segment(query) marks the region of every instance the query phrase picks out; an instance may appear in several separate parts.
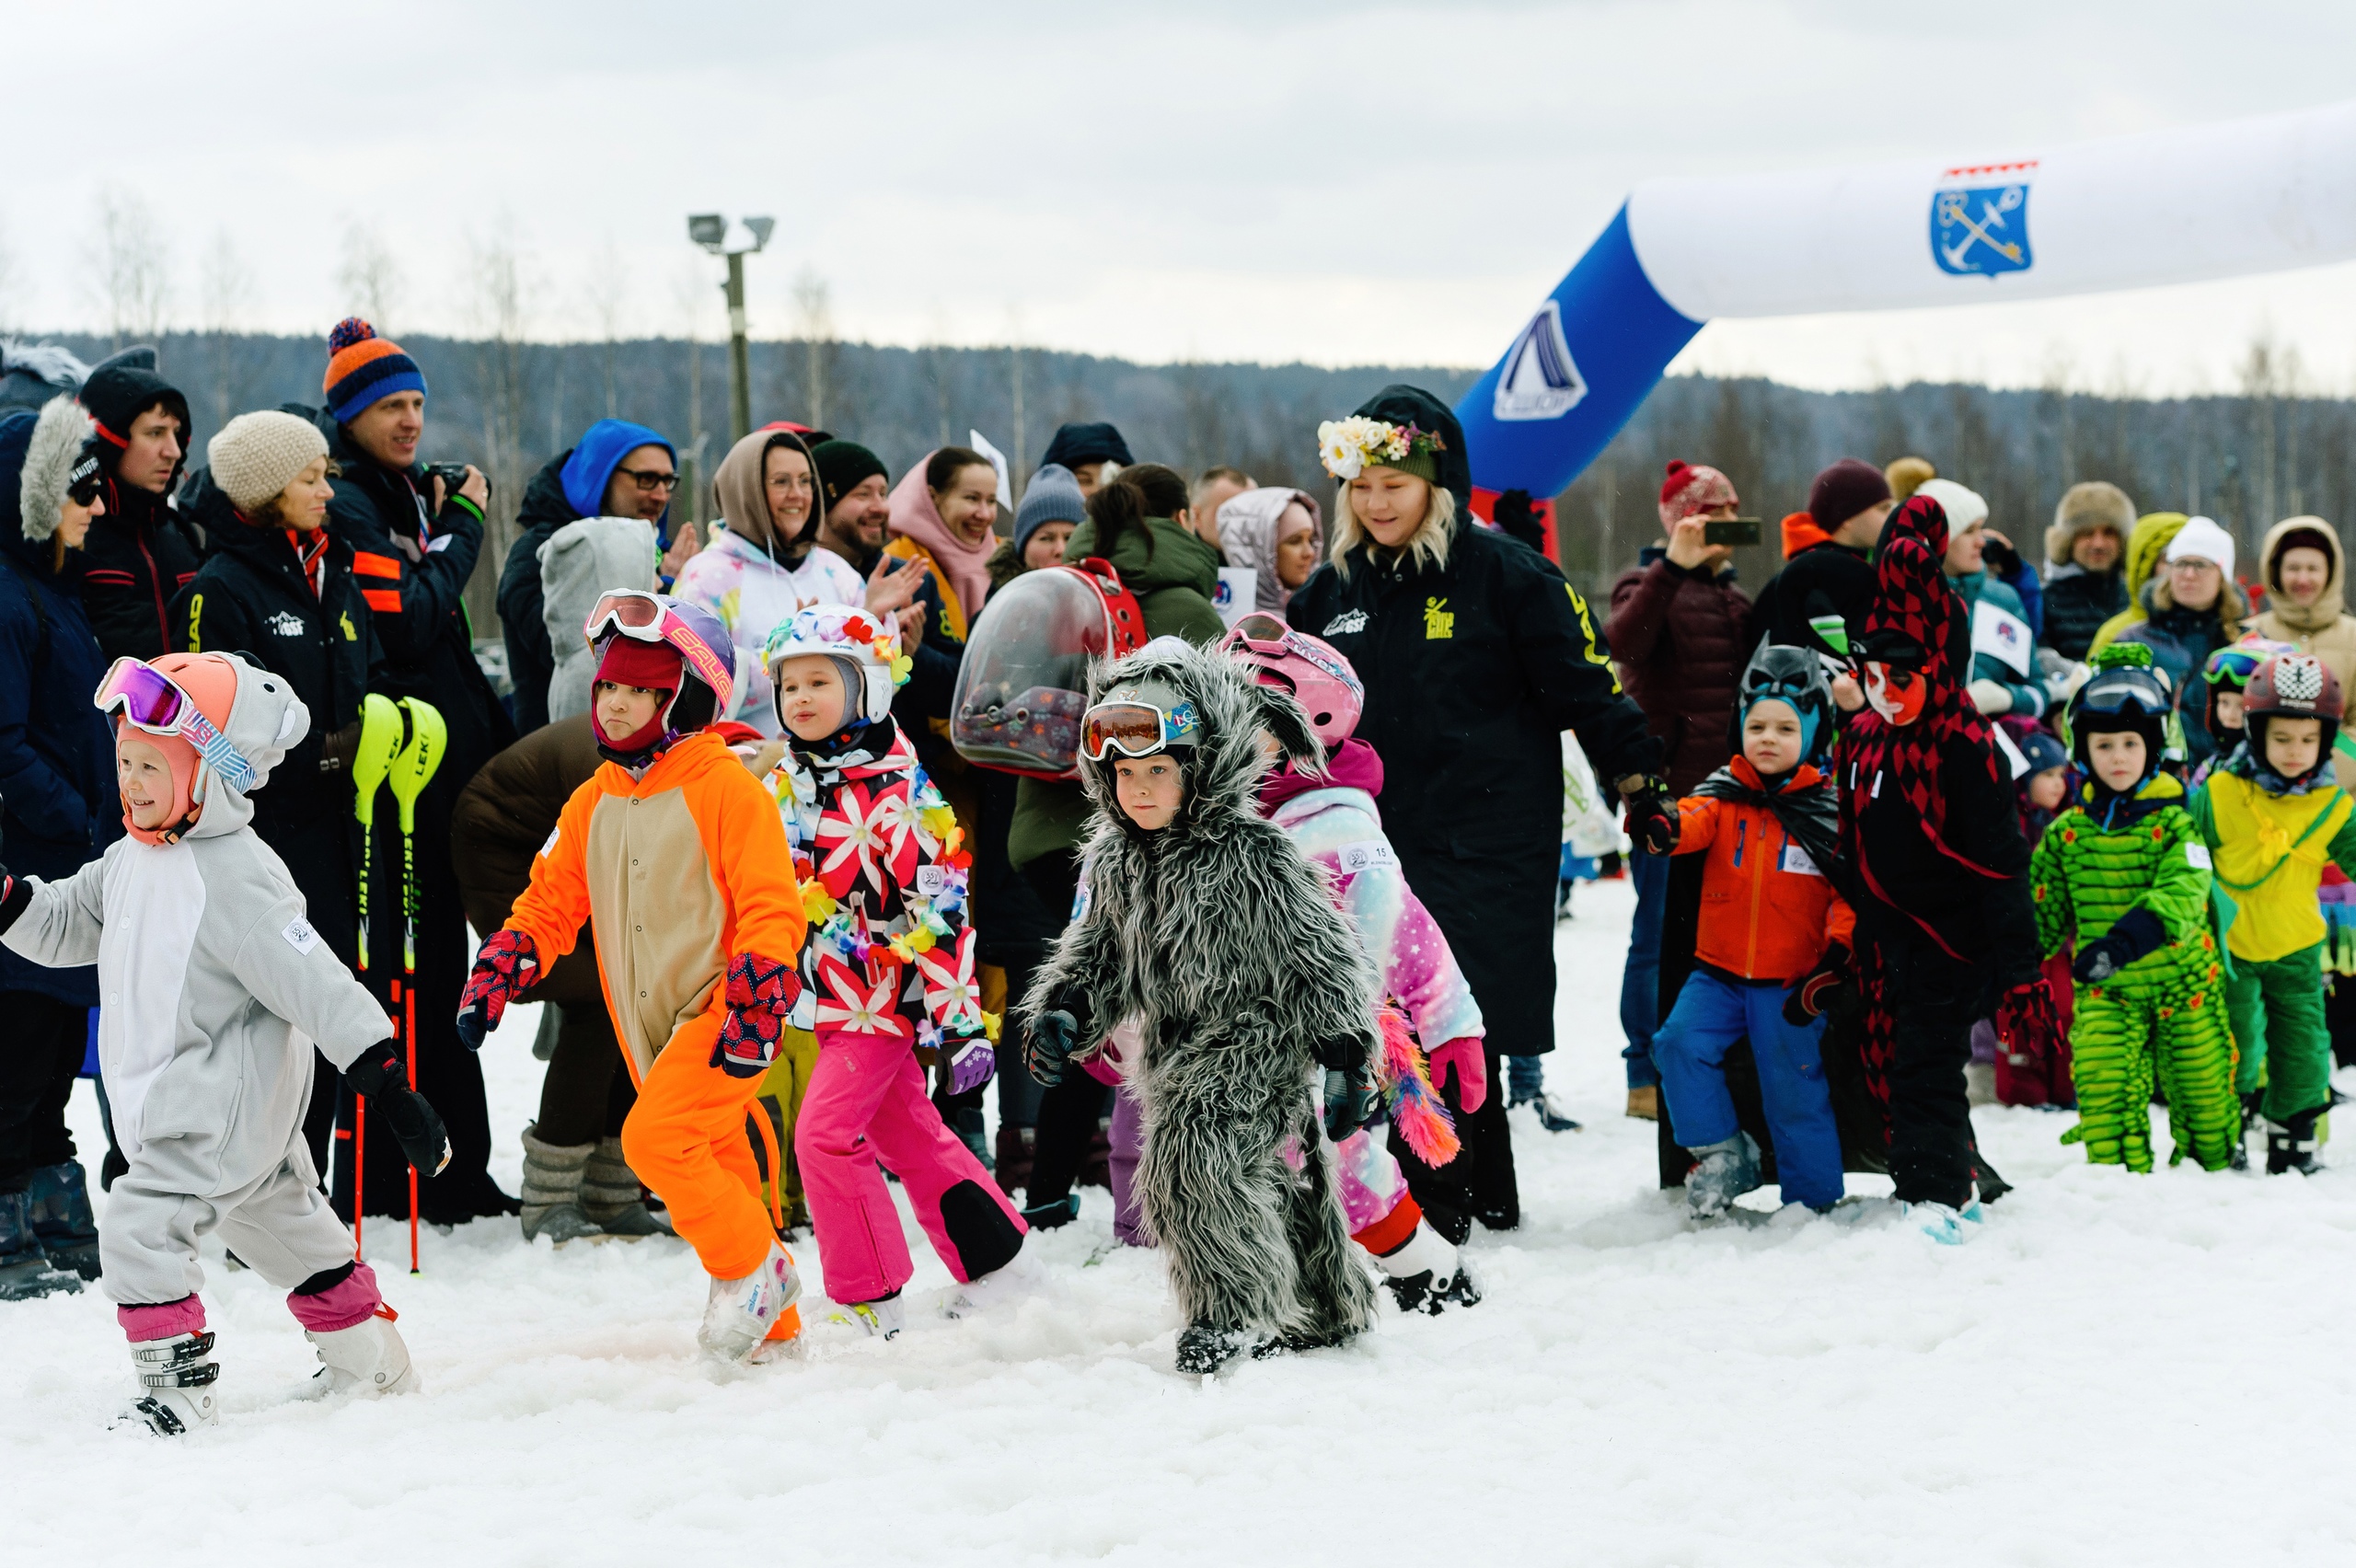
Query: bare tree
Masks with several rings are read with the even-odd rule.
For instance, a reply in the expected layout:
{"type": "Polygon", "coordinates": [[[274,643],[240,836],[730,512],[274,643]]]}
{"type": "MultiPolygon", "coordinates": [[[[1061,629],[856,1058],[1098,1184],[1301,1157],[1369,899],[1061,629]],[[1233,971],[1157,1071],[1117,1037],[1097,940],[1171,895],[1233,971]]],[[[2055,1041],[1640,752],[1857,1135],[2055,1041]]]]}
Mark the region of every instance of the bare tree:
{"type": "Polygon", "coordinates": [[[489,236],[470,242],[466,282],[468,317],[476,340],[473,354],[485,470],[492,487],[491,507],[485,522],[485,548],[467,594],[473,623],[479,628],[496,627],[495,583],[515,534],[514,517],[525,473],[524,444],[528,396],[526,368],[526,268],[512,229],[503,222],[489,236]]]}
{"type": "Polygon", "coordinates": [[[399,265],[374,224],[352,222],[346,228],[335,280],[346,311],[367,319],[382,336],[388,336],[406,282],[399,265]]]}
{"type": "Polygon", "coordinates": [[[226,227],[216,231],[199,266],[200,319],[197,325],[204,345],[210,381],[212,428],[217,431],[230,417],[244,395],[250,354],[242,339],[256,287],[252,271],[226,227]]]}
{"type": "Polygon", "coordinates": [[[86,249],[86,284],[105,317],[112,349],[120,350],[128,342],[152,340],[161,336],[169,297],[169,249],[150,207],[134,192],[110,186],[99,194],[95,228],[86,249]]]}
{"type": "Polygon", "coordinates": [[[0,337],[15,336],[24,329],[29,315],[24,308],[19,292],[22,273],[15,250],[8,242],[5,229],[0,227],[0,337]]]}
{"type": "Polygon", "coordinates": [[[829,284],[812,270],[804,268],[793,285],[796,333],[804,349],[804,417],[812,425],[825,428],[828,394],[836,378],[834,373],[838,355],[829,284]]]}
{"type": "Polygon", "coordinates": [[[600,249],[591,256],[583,277],[583,293],[588,317],[601,348],[600,361],[606,418],[619,418],[619,381],[618,367],[620,343],[626,330],[629,284],[629,271],[610,234],[600,249]]]}

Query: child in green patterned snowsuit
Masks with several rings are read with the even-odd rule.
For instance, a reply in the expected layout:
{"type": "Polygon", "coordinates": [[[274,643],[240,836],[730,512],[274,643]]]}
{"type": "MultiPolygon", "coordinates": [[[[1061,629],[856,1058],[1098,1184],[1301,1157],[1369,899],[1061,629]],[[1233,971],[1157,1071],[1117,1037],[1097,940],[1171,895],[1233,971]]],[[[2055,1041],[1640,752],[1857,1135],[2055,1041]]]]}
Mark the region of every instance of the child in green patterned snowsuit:
{"type": "Polygon", "coordinates": [[[2211,855],[2185,805],[2182,783],[2158,770],[2169,699],[2165,684],[2140,645],[2115,645],[2098,653],[2096,671],[2068,709],[2073,754],[2089,777],[2075,805],[2054,820],[2033,853],[2029,882],[2043,951],[2050,956],[2076,940],[2075,1008],[2071,1037],[2080,1121],[2064,1140],[2083,1142],[2093,1163],[2120,1163],[2147,1173],[2153,1167],[2149,1109],[2155,1076],[2167,1099],[2174,1164],[2189,1155],[2209,1170],[2225,1169],[2239,1141],[2240,1110],[2235,1092],[2235,1053],[2225,1010],[2223,961],[2210,924],[2211,855]]]}

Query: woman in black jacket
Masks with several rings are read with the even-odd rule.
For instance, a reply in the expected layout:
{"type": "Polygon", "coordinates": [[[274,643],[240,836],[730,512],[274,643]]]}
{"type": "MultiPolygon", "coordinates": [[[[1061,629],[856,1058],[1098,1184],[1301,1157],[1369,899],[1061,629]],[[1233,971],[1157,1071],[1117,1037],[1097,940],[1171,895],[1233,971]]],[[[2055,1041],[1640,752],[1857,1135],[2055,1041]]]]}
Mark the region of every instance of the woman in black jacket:
{"type": "MultiPolygon", "coordinates": [[[[1299,590],[1286,610],[1292,626],[1326,640],[1352,662],[1367,690],[1358,731],[1384,762],[1383,824],[1410,882],[1448,938],[1487,1021],[1488,1078],[1496,1078],[1499,1055],[1542,1055],[1553,1048],[1553,915],[1563,805],[1559,732],[1575,730],[1600,778],[1613,782],[1629,800],[1632,829],[1669,847],[1659,781],[1660,745],[1615,679],[1598,618],[1551,560],[1472,518],[1469,460],[1458,420],[1435,397],[1414,386],[1392,386],[1319,433],[1328,469],[1340,478],[1328,561],[1299,590]]],[[[1494,1229],[1519,1224],[1519,1202],[1502,1095],[1457,1080],[1443,1090],[1457,1116],[1464,1150],[1443,1172],[1430,1172],[1400,1150],[1415,1194],[1438,1228],[1461,1242],[1475,1216],[1494,1229]]]]}
{"type": "MultiPolygon", "coordinates": [[[[209,442],[209,470],[195,477],[184,500],[215,550],[172,602],[168,617],[176,648],[187,651],[235,651],[287,679],[309,713],[311,727],[254,799],[254,831],[280,855],[306,898],[309,921],[346,966],[358,969],[356,882],[361,844],[349,771],[364,698],[381,661],[373,624],[352,573],[352,551],[325,529],[331,488],[326,440],[311,422],[281,411],[239,415],[209,442]]],[[[323,1056],[317,1067],[305,1132],[316,1163],[326,1170],[339,1078],[323,1056]]],[[[379,927],[376,955],[391,952],[379,927]]],[[[397,908],[397,889],[381,907],[397,908]]]]}

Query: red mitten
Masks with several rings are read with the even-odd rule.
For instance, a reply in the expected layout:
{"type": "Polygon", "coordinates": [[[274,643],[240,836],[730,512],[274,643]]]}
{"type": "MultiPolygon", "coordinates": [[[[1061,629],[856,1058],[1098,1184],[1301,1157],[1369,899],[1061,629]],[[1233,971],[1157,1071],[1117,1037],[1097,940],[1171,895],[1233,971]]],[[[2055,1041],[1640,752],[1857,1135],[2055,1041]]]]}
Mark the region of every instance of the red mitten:
{"type": "Polygon", "coordinates": [[[1478,1111],[1487,1099],[1488,1088],[1484,1042],[1482,1037],[1465,1036],[1449,1041],[1426,1055],[1435,1086],[1444,1086],[1446,1069],[1454,1068],[1461,1110],[1468,1114],[1478,1111]]]}
{"type": "Polygon", "coordinates": [[[2042,1061],[2050,1058],[2064,1039],[2046,979],[2041,975],[2005,993],[1993,1014],[1992,1025],[2000,1045],[2017,1063],[2042,1061]]]}
{"type": "Polygon", "coordinates": [[[493,932],[481,945],[462,997],[456,1025],[458,1034],[470,1050],[479,1050],[485,1034],[497,1027],[506,1007],[530,986],[538,976],[536,947],[528,935],[510,927],[493,932]]]}
{"type": "Polygon", "coordinates": [[[733,1078],[759,1077],[774,1062],[786,1019],[801,991],[801,979],[794,966],[748,952],[735,955],[729,964],[725,997],[727,1014],[710,1063],[733,1078]]]}

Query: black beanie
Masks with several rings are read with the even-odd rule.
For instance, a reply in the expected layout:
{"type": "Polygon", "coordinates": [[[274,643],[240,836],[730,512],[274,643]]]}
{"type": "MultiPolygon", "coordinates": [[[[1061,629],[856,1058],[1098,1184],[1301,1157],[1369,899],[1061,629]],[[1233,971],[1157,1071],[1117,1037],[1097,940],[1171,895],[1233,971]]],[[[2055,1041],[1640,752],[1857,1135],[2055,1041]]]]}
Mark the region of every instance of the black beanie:
{"type": "Polygon", "coordinates": [[[889,478],[888,470],[869,448],[848,440],[829,439],[815,444],[811,453],[824,493],[825,506],[829,509],[860,484],[871,477],[889,478]]]}
{"type": "Polygon", "coordinates": [[[1812,520],[1828,533],[1834,532],[1852,518],[1877,503],[1893,498],[1889,482],[1881,469],[1857,458],[1842,458],[1819,472],[1812,482],[1807,509],[1812,520]]]}
{"type": "Polygon", "coordinates": [[[95,366],[82,386],[78,399],[96,424],[110,472],[116,455],[127,445],[131,427],[141,413],[160,405],[181,422],[180,444],[184,452],[192,444],[192,423],[185,396],[156,371],[156,351],[150,345],[123,350],[95,366]]]}
{"type": "Polygon", "coordinates": [[[1057,429],[1041,460],[1041,467],[1053,463],[1076,471],[1081,466],[1110,461],[1127,468],[1135,462],[1119,431],[1110,422],[1066,423],[1057,429]]]}

